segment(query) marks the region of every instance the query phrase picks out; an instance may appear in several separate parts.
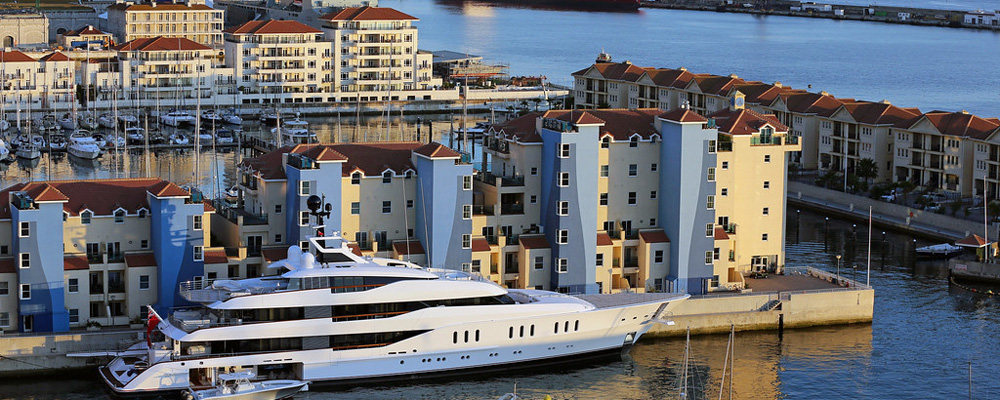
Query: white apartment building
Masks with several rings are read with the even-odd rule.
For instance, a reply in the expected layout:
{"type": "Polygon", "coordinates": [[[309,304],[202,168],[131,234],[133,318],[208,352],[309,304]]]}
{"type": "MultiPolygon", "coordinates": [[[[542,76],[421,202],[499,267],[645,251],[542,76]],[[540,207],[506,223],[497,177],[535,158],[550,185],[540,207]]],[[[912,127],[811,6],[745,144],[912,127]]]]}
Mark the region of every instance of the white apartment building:
{"type": "Polygon", "coordinates": [[[417,51],[418,38],[417,29],[413,24],[417,18],[390,8],[362,7],[358,8],[347,8],[339,12],[322,16],[323,30],[332,43],[334,49],[332,70],[330,77],[335,89],[341,92],[354,92],[369,93],[369,97],[386,96],[398,101],[398,97],[388,93],[409,90],[430,89],[441,84],[440,79],[432,78],[432,54],[417,51]]]}
{"type": "Polygon", "coordinates": [[[120,80],[124,87],[123,91],[148,100],[176,100],[176,104],[167,103],[162,106],[192,106],[200,94],[202,99],[211,98],[214,93],[226,93],[216,90],[220,82],[225,82],[232,78],[231,70],[225,68],[217,50],[184,38],[157,37],[136,39],[116,47],[119,59],[118,71],[109,71],[111,79],[97,77],[91,78],[102,85],[97,89],[105,91],[113,88],[105,85],[115,85],[120,80]],[[121,72],[121,77],[114,77],[121,72]]]}
{"type": "Polygon", "coordinates": [[[75,88],[76,70],[75,63],[63,53],[58,51],[44,55],[37,59],[19,51],[0,51],[0,107],[3,107],[4,115],[12,124],[17,117],[17,111],[37,107],[69,107],[75,88]]]}
{"type": "Polygon", "coordinates": [[[323,94],[330,91],[330,73],[332,69],[331,42],[325,39],[322,31],[296,21],[267,20],[263,21],[251,21],[237,27],[226,30],[225,53],[226,65],[232,68],[244,95],[243,100],[249,102],[252,97],[263,103],[270,103],[284,97],[286,102],[325,102],[323,94]]]}
{"type": "Polygon", "coordinates": [[[215,48],[221,48],[223,44],[224,11],[214,9],[206,5],[203,0],[190,0],[185,3],[159,3],[155,1],[147,3],[119,2],[108,7],[108,30],[116,36],[121,43],[143,38],[165,37],[176,38],[185,38],[198,43],[215,48]]]}

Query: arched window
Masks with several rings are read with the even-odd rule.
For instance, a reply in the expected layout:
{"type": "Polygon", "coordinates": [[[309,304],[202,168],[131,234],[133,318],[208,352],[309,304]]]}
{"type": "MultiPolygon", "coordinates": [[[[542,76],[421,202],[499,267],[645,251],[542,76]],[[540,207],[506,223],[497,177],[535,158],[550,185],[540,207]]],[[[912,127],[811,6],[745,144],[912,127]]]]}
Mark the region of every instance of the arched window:
{"type": "Polygon", "coordinates": [[[634,148],[637,147],[638,143],[638,136],[632,136],[630,140],[630,147],[634,148]]]}
{"type": "Polygon", "coordinates": [[[14,47],[15,39],[11,36],[5,36],[2,41],[2,46],[0,46],[5,48],[8,47],[14,47]]]}
{"type": "Polygon", "coordinates": [[[351,184],[354,185],[359,185],[361,181],[362,175],[360,172],[354,172],[351,176],[351,184]]]}
{"type": "Polygon", "coordinates": [[[606,136],[602,138],[601,144],[601,148],[609,148],[610,142],[610,137],[606,136]]]}
{"type": "Polygon", "coordinates": [[[91,224],[92,212],[88,210],[89,211],[85,211],[80,214],[81,218],[81,224],[91,224]]]}
{"type": "Polygon", "coordinates": [[[382,182],[385,183],[391,183],[392,176],[392,172],[391,171],[387,171],[383,173],[383,178],[382,182]]]}
{"type": "Polygon", "coordinates": [[[115,223],[124,223],[125,221],[125,217],[126,213],[123,209],[119,209],[114,212],[115,223]]]}

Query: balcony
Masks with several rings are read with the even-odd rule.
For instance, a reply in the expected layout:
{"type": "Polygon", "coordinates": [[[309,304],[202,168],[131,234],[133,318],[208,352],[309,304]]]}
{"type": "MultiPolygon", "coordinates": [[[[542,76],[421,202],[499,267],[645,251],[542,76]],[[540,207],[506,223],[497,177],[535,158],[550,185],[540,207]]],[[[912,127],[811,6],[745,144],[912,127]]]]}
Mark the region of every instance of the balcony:
{"type": "Polygon", "coordinates": [[[268,224],[268,215],[251,213],[239,208],[235,208],[224,202],[217,199],[213,201],[213,205],[216,209],[216,213],[222,216],[231,222],[238,225],[264,225],[268,224]]]}
{"type": "Polygon", "coordinates": [[[730,141],[721,141],[717,143],[717,152],[732,152],[733,150],[733,143],[730,141]]]}
{"type": "Polygon", "coordinates": [[[523,204],[501,204],[501,215],[505,215],[524,214],[524,208],[523,204]]]}
{"type": "Polygon", "coordinates": [[[500,179],[500,187],[515,187],[524,186],[524,176],[515,176],[511,177],[495,175],[488,172],[480,172],[481,181],[492,186],[496,186],[497,179],[500,179]]]}
{"type": "Polygon", "coordinates": [[[751,140],[751,145],[782,145],[782,136],[754,136],[751,140]]]}
{"type": "Polygon", "coordinates": [[[483,205],[473,205],[473,215],[485,215],[490,216],[494,215],[495,211],[493,206],[483,205]]]}
{"type": "Polygon", "coordinates": [[[737,230],[737,225],[734,223],[730,223],[728,224],[722,225],[723,230],[728,234],[736,234],[737,230]]]}
{"type": "Polygon", "coordinates": [[[108,293],[123,293],[127,290],[125,290],[125,285],[123,281],[110,281],[108,284],[108,293]]]}

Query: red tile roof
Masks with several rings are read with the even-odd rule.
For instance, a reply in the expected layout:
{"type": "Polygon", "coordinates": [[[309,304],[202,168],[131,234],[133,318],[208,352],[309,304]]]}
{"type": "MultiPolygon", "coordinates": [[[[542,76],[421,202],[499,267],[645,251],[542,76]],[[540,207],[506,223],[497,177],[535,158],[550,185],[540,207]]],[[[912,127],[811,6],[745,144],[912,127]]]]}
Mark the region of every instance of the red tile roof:
{"type": "Polygon", "coordinates": [[[279,247],[265,248],[260,251],[264,260],[270,262],[282,260],[287,258],[288,252],[288,245],[283,247],[279,247]]]}
{"type": "Polygon", "coordinates": [[[695,74],[691,73],[684,69],[658,69],[648,68],[647,73],[654,82],[660,87],[681,88],[685,88],[691,81],[695,79],[695,74]]]}
{"type": "Polygon", "coordinates": [[[58,51],[51,53],[40,58],[40,61],[49,62],[60,62],[71,61],[71,59],[67,56],[61,52],[58,51]]]}
{"type": "Polygon", "coordinates": [[[171,182],[167,181],[160,181],[149,187],[148,192],[157,197],[185,197],[190,196],[190,193],[171,182]]]}
{"type": "Polygon", "coordinates": [[[265,154],[256,158],[244,160],[242,165],[258,172],[265,179],[286,179],[281,154],[289,152],[305,155],[310,158],[318,157],[317,161],[345,161],[342,170],[343,176],[348,176],[356,170],[370,176],[379,175],[388,168],[399,174],[414,167],[411,161],[412,152],[423,144],[417,142],[385,142],[381,143],[316,144],[300,144],[293,147],[284,147],[265,154]]]}
{"type": "Polygon", "coordinates": [[[986,240],[982,237],[975,234],[973,234],[954,243],[958,246],[969,247],[974,247],[976,248],[986,246],[987,244],[986,240]]]}
{"type": "Polygon", "coordinates": [[[80,255],[68,255],[64,256],[64,271],[77,270],[85,270],[89,269],[89,262],[87,256],[82,254],[80,255]]]}
{"type": "Polygon", "coordinates": [[[182,51],[205,50],[212,50],[209,47],[185,38],[170,38],[160,36],[151,38],[141,38],[130,41],[114,47],[115,50],[122,51],[182,51]]]}
{"type": "Polygon", "coordinates": [[[135,4],[129,5],[125,3],[116,3],[107,7],[108,10],[122,10],[130,12],[143,11],[180,11],[203,10],[214,10],[214,9],[203,4],[197,4],[189,6],[187,4],[177,3],[163,3],[135,4]]]}
{"type": "Polygon", "coordinates": [[[660,114],[658,117],[662,119],[684,123],[692,122],[693,123],[697,122],[704,123],[708,121],[707,119],[692,110],[683,108],[676,108],[676,109],[660,114]]]}
{"type": "Polygon", "coordinates": [[[13,62],[36,62],[35,59],[19,51],[14,50],[12,51],[0,51],[0,62],[8,63],[13,62]]]}
{"type": "Polygon", "coordinates": [[[142,267],[157,266],[157,264],[153,253],[133,253],[125,255],[125,260],[126,264],[130,267],[142,267]]]}
{"type": "Polygon", "coordinates": [[[599,232],[598,234],[597,232],[597,246],[604,246],[613,245],[613,243],[611,238],[608,233],[603,232],[599,232]]]}
{"type": "Polygon", "coordinates": [[[736,85],[746,83],[744,80],[735,76],[722,76],[710,74],[695,74],[695,81],[702,93],[724,96],[728,95],[730,90],[736,85]]]}
{"type": "Polygon", "coordinates": [[[766,125],[772,126],[776,132],[787,132],[788,128],[779,122],[775,116],[771,114],[761,114],[748,109],[740,109],[736,110],[724,109],[710,115],[709,118],[714,118],[718,127],[719,132],[723,132],[732,135],[748,135],[759,132],[760,128],[766,125]]]}
{"type": "Polygon", "coordinates": [[[963,111],[957,112],[933,111],[923,115],[921,119],[927,119],[940,132],[945,135],[964,137],[969,137],[977,139],[985,139],[999,127],[996,122],[973,115],[963,111]]]}
{"type": "Polygon", "coordinates": [[[849,112],[854,120],[859,123],[871,125],[888,125],[903,128],[909,128],[920,116],[920,111],[917,109],[905,109],[882,102],[870,102],[861,101],[857,102],[845,103],[843,107],[849,112]]]}
{"type": "Polygon", "coordinates": [[[78,29],[68,31],[63,33],[63,36],[71,36],[94,35],[107,35],[107,33],[101,31],[95,28],[91,25],[87,25],[78,29]]]}
{"type": "Polygon", "coordinates": [[[348,246],[351,249],[352,253],[358,256],[363,256],[363,254],[360,248],[360,246],[356,243],[349,243],[348,246]]]}
{"type": "Polygon", "coordinates": [[[542,117],[579,121],[584,120],[588,123],[593,123],[597,120],[604,122],[604,126],[600,127],[598,136],[595,140],[606,135],[610,135],[616,140],[627,141],[635,134],[639,134],[643,139],[647,139],[653,134],[658,134],[653,125],[654,118],[663,112],[659,109],[649,108],[647,109],[599,109],[582,111],[566,110],[554,110],[545,112],[542,117]],[[570,114],[578,114],[571,118],[570,114]]]}
{"type": "Polygon", "coordinates": [[[216,210],[211,204],[210,200],[203,200],[204,210],[204,212],[215,212],[216,210]]]}
{"type": "Polygon", "coordinates": [[[226,253],[224,249],[214,249],[212,250],[206,250],[204,253],[204,264],[223,264],[228,263],[228,259],[226,253]]]}
{"type": "Polygon", "coordinates": [[[628,61],[624,61],[620,63],[595,63],[592,67],[579,71],[573,74],[583,74],[592,68],[596,69],[604,78],[614,80],[623,80],[633,82],[637,80],[646,72],[645,68],[639,67],[634,65],[628,61]]]}
{"type": "Polygon", "coordinates": [[[10,217],[9,193],[15,191],[26,191],[37,201],[66,201],[63,206],[64,210],[74,216],[85,209],[89,209],[96,215],[112,215],[114,211],[120,207],[132,215],[142,208],[149,209],[146,191],[167,193],[171,195],[189,196],[188,192],[184,191],[172,183],[156,178],[130,178],[123,179],[75,180],[19,183],[0,191],[0,219],[10,217]]]}
{"type": "Polygon", "coordinates": [[[793,93],[782,94],[779,96],[785,104],[786,109],[789,111],[804,114],[813,114],[821,116],[830,116],[844,104],[840,100],[824,92],[819,93],[799,92],[791,92],[793,93]]]}
{"type": "Polygon", "coordinates": [[[318,162],[337,161],[346,161],[349,159],[346,156],[334,150],[330,146],[316,145],[300,145],[293,148],[291,152],[301,154],[318,162]]]}
{"type": "Polygon", "coordinates": [[[455,158],[460,157],[461,154],[437,142],[433,142],[419,147],[413,150],[414,152],[430,158],[455,158]]]}
{"type": "Polygon", "coordinates": [[[415,21],[419,19],[391,8],[383,8],[366,6],[364,7],[356,7],[346,8],[338,12],[326,14],[320,17],[321,20],[356,21],[398,20],[411,20],[415,21]]]}
{"type": "Polygon", "coordinates": [[[415,240],[408,241],[396,241],[392,243],[392,247],[395,253],[399,255],[425,254],[424,249],[419,241],[415,240]]]}
{"type": "Polygon", "coordinates": [[[258,35],[263,34],[314,34],[322,33],[322,31],[293,20],[268,20],[264,21],[249,21],[237,27],[230,28],[223,31],[223,32],[235,34],[254,34],[258,35]]]}
{"type": "Polygon", "coordinates": [[[485,238],[473,238],[472,241],[472,252],[490,252],[491,248],[488,242],[485,238]]]}
{"type": "Polygon", "coordinates": [[[714,231],[714,240],[728,240],[729,238],[728,234],[727,234],[723,228],[717,227],[716,227],[714,231]]]}
{"type": "Polygon", "coordinates": [[[550,248],[549,242],[547,240],[544,236],[523,236],[522,234],[519,238],[520,245],[526,249],[539,249],[550,248]]]}
{"type": "MultiPolygon", "coordinates": [[[[752,104],[771,105],[781,94],[796,93],[805,93],[805,91],[800,89],[795,89],[783,86],[780,83],[770,84],[759,82],[749,82],[735,85],[733,89],[737,90],[745,95],[745,101],[752,104]]],[[[731,91],[730,95],[734,94],[731,91]]]]}
{"type": "Polygon", "coordinates": [[[15,273],[16,271],[14,260],[13,258],[4,258],[0,260],[0,273],[15,273]]]}
{"type": "Polygon", "coordinates": [[[670,241],[663,229],[656,229],[654,230],[644,230],[639,232],[639,235],[642,240],[647,243],[666,243],[670,242],[670,241]]]}
{"type": "Polygon", "coordinates": [[[536,131],[536,119],[543,114],[535,112],[492,126],[491,130],[495,132],[502,133],[503,137],[522,143],[542,143],[541,137],[536,131]]]}

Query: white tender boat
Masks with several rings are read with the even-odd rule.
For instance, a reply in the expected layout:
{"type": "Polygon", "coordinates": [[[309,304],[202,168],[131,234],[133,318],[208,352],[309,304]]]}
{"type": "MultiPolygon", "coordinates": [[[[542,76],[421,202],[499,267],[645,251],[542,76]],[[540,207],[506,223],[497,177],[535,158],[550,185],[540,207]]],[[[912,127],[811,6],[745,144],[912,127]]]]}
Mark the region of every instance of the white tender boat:
{"type": "Polygon", "coordinates": [[[225,123],[235,125],[242,125],[243,120],[238,114],[235,109],[229,109],[222,114],[222,117],[225,123]]]}
{"type": "Polygon", "coordinates": [[[111,129],[115,128],[117,123],[117,119],[113,115],[109,113],[104,113],[99,116],[97,120],[100,127],[111,129]]]}
{"type": "Polygon", "coordinates": [[[940,244],[932,245],[916,248],[916,252],[919,257],[926,258],[948,258],[956,255],[963,251],[962,247],[949,243],[944,243],[940,244]]]}
{"type": "Polygon", "coordinates": [[[98,142],[88,131],[82,130],[77,130],[71,134],[67,148],[69,154],[76,157],[87,160],[92,160],[98,158],[102,153],[102,149],[98,142]]]}
{"type": "Polygon", "coordinates": [[[457,270],[423,268],[405,261],[356,256],[336,231],[330,236],[308,238],[316,254],[303,252],[297,245],[288,248],[288,258],[268,267],[290,269],[281,275],[237,280],[193,281],[180,284],[179,293],[186,300],[203,306],[176,312],[166,320],[153,316],[157,331],[150,335],[152,343],[140,342],[129,350],[147,350],[145,355],[116,358],[99,370],[102,379],[117,395],[150,394],[182,390],[201,383],[215,371],[239,368],[272,379],[308,380],[313,385],[349,385],[361,382],[395,381],[444,375],[482,374],[485,369],[505,370],[580,362],[589,358],[619,356],[687,295],[674,293],[571,296],[543,290],[507,289],[474,275],[457,270]]]}
{"type": "Polygon", "coordinates": [[[78,121],[78,125],[84,129],[95,130],[100,127],[98,122],[96,118],[89,112],[84,112],[79,115],[78,121]]]}
{"type": "Polygon", "coordinates": [[[145,132],[143,128],[136,127],[132,126],[125,129],[125,136],[128,143],[135,144],[144,144],[145,140],[145,132]]]}
{"type": "Polygon", "coordinates": [[[220,124],[223,122],[223,118],[217,110],[206,110],[201,113],[201,123],[205,125],[210,125],[214,122],[216,124],[220,124]]]}
{"type": "MultiPolygon", "coordinates": [[[[292,119],[283,121],[280,130],[283,144],[299,144],[318,143],[317,136],[313,131],[309,130],[309,123],[296,117],[292,119]]],[[[271,128],[272,134],[277,134],[279,128],[271,128]]]]}
{"type": "MultiPolygon", "coordinates": [[[[58,119],[58,125],[67,130],[71,130],[76,129],[77,125],[77,121],[75,117],[71,113],[67,113],[58,119]]],[[[43,123],[44,125],[44,118],[43,123]]]]}
{"type": "Polygon", "coordinates": [[[185,398],[192,400],[274,400],[288,398],[301,391],[308,390],[309,382],[298,380],[280,380],[250,381],[256,375],[250,371],[237,372],[218,375],[217,384],[214,388],[198,390],[190,389],[185,392],[185,398]]]}
{"type": "Polygon", "coordinates": [[[50,135],[49,145],[49,149],[54,150],[60,151],[66,149],[67,143],[66,137],[60,134],[50,135]]]}
{"type": "Polygon", "coordinates": [[[132,114],[124,113],[118,116],[118,122],[121,126],[128,127],[137,126],[139,122],[138,116],[132,114]]]}
{"type": "Polygon", "coordinates": [[[174,145],[186,145],[190,143],[190,141],[188,137],[182,133],[178,132],[169,135],[169,144],[174,145]]]}
{"type": "Polygon", "coordinates": [[[192,125],[196,123],[197,119],[185,111],[175,110],[160,116],[161,123],[171,126],[175,127],[187,124],[188,125],[192,125]]]}

